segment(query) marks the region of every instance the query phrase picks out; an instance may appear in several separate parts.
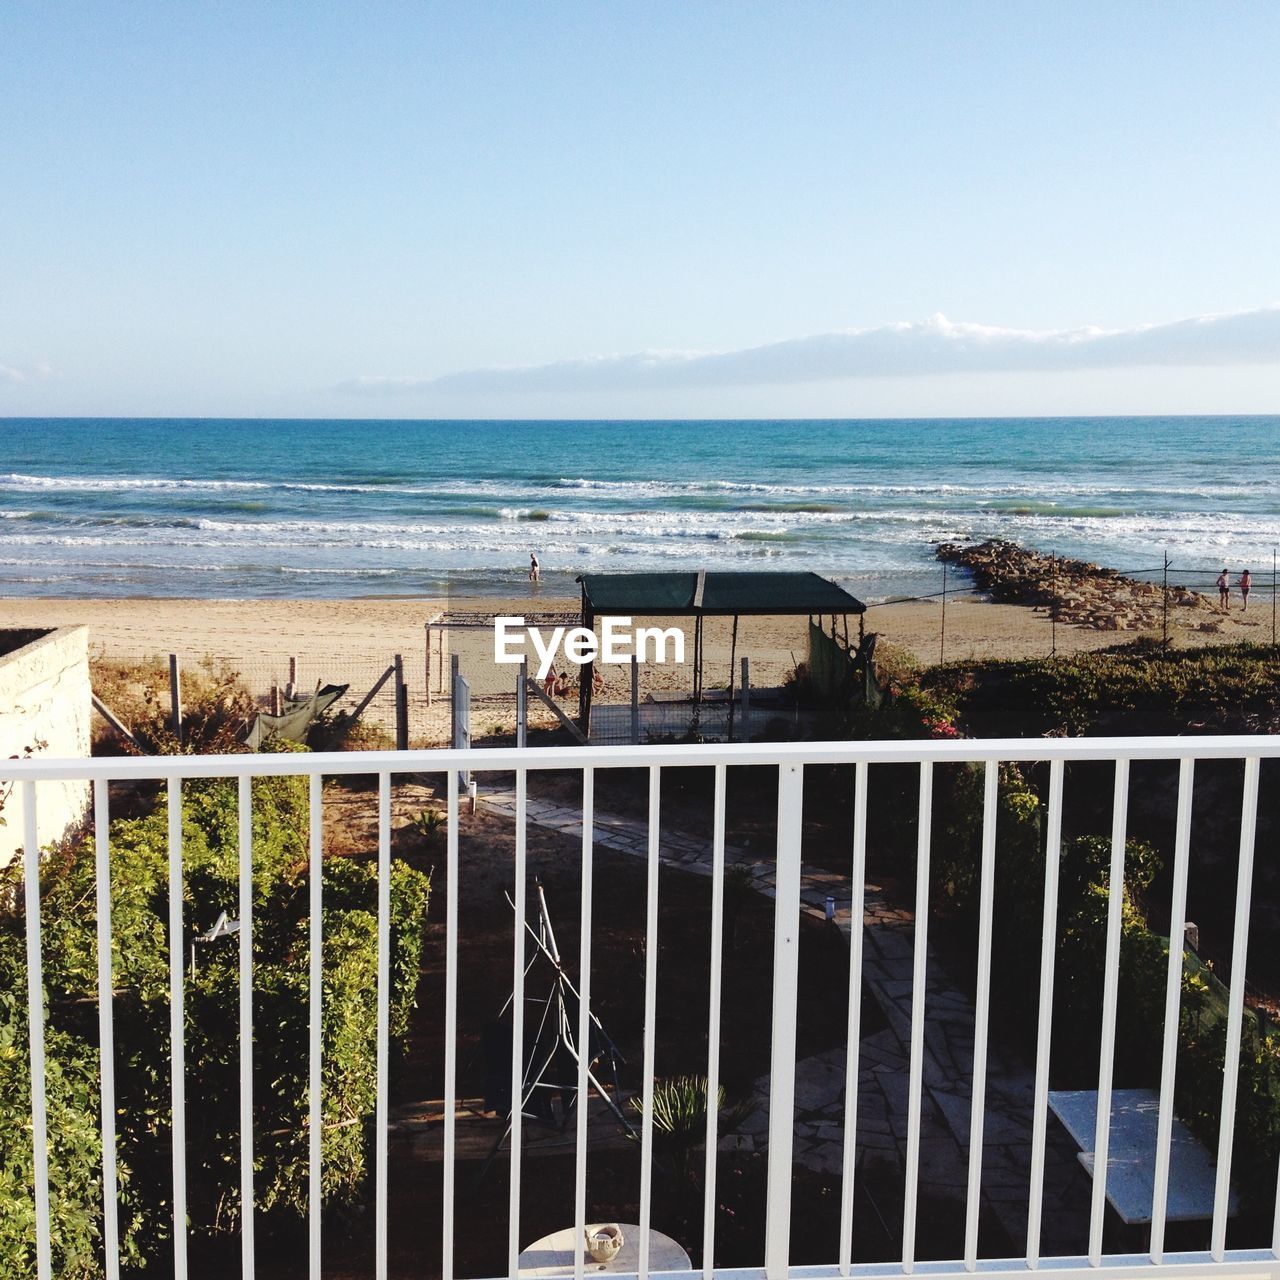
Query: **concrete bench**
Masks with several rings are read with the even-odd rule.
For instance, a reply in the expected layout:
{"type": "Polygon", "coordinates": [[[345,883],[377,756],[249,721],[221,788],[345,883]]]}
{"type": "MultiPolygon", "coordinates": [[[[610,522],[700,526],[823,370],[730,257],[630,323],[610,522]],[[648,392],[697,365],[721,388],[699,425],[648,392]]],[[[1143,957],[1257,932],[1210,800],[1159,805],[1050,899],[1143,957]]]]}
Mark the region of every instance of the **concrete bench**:
{"type": "MultiPolygon", "coordinates": [[[[1159,1094],[1149,1089],[1113,1090],[1107,1166],[1107,1199],[1125,1224],[1145,1224],[1151,1222],[1159,1113],[1159,1094]]],[[[1212,1218],[1216,1173],[1212,1156],[1175,1115],[1172,1123],[1169,1180],[1166,1218],[1170,1222],[1202,1220],[1212,1218]]],[[[1098,1091],[1050,1091],[1047,1103],[1081,1149],[1078,1158],[1090,1175],[1094,1175],[1098,1091]]],[[[1234,1215],[1238,1207],[1236,1192],[1230,1191],[1229,1213],[1234,1215]]]]}

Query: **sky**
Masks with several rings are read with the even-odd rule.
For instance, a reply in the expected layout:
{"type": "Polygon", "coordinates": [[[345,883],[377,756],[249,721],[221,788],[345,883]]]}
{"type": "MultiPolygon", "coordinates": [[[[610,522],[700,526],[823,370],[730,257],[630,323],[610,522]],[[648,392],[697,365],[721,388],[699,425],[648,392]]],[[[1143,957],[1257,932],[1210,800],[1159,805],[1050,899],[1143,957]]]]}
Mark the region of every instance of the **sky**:
{"type": "Polygon", "coordinates": [[[986,2],[482,3],[44,3],[0,7],[0,415],[430,417],[765,417],[1280,411],[1280,6],[1271,1],[1041,4],[986,2]]]}

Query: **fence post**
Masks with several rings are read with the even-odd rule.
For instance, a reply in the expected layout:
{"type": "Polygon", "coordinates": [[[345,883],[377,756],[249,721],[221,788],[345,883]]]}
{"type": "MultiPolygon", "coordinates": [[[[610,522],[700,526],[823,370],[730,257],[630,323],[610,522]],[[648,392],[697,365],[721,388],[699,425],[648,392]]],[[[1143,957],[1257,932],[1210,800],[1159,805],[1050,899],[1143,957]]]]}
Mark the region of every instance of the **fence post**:
{"type": "Polygon", "coordinates": [[[1057,575],[1058,567],[1058,561],[1055,549],[1051,554],[1052,565],[1051,580],[1051,604],[1050,608],[1051,624],[1051,657],[1056,657],[1056,626],[1058,611],[1057,575]]]}
{"type": "Polygon", "coordinates": [[[288,662],[288,678],[285,691],[285,695],[286,699],[292,699],[296,697],[297,685],[297,660],[296,656],[290,656],[288,662]]]}
{"type": "Polygon", "coordinates": [[[527,687],[528,669],[527,658],[520,663],[517,680],[516,699],[517,718],[516,729],[516,744],[519,749],[527,746],[528,709],[528,694],[527,687]]]}
{"type": "Polygon", "coordinates": [[[183,738],[183,717],[181,697],[180,669],[178,656],[172,652],[169,656],[169,672],[171,703],[171,729],[180,743],[183,738]]]}
{"type": "Polygon", "coordinates": [[[433,698],[431,652],[432,644],[432,626],[429,622],[425,626],[425,668],[426,706],[431,707],[433,698]]]}
{"type": "Polygon", "coordinates": [[[634,745],[639,744],[640,740],[639,685],[638,664],[638,657],[633,653],[631,660],[630,683],[631,687],[630,694],[630,742],[634,745]]]}
{"type": "Polygon", "coordinates": [[[945,664],[945,629],[947,585],[947,561],[943,559],[942,574],[942,590],[941,597],[942,605],[940,635],[940,650],[939,665],[945,664]]]}
{"type": "Polygon", "coordinates": [[[1163,558],[1162,616],[1162,644],[1167,648],[1169,641],[1168,618],[1168,578],[1169,558],[1166,548],[1163,558]]]}
{"type": "Polygon", "coordinates": [[[457,684],[460,673],[459,654],[450,654],[450,681],[449,690],[450,712],[450,745],[457,745],[457,736],[459,709],[458,705],[457,684]]]}
{"type": "Polygon", "coordinates": [[[395,654],[393,661],[395,671],[394,678],[396,745],[397,751],[406,751],[408,747],[408,711],[407,686],[405,682],[403,658],[401,654],[395,654]]]}
{"type": "Polygon", "coordinates": [[[750,742],[750,686],[749,657],[742,657],[741,665],[741,741],[750,742]]]}
{"type": "Polygon", "coordinates": [[[281,713],[281,693],[277,677],[273,676],[271,685],[270,696],[270,715],[278,717],[281,713]]]}

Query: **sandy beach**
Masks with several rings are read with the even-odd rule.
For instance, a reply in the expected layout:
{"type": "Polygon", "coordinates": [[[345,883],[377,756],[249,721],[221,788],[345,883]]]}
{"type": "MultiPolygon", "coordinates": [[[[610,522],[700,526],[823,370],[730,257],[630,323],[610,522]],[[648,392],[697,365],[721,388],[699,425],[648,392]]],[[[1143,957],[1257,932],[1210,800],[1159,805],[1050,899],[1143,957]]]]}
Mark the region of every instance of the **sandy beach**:
{"type": "MultiPolygon", "coordinates": [[[[293,657],[298,685],[311,688],[318,682],[350,683],[353,697],[362,696],[397,654],[403,655],[415,740],[438,740],[447,729],[447,711],[437,633],[432,663],[433,696],[427,697],[426,625],[442,616],[472,620],[474,625],[447,629],[444,654],[456,654],[477,702],[508,698],[514,686],[514,667],[494,665],[491,615],[577,614],[578,601],[521,594],[506,598],[285,600],[117,599],[10,598],[0,601],[0,625],[14,628],[87,624],[92,655],[97,660],[132,662],[176,653],[187,666],[210,657],[230,665],[265,703],[274,682],[284,687],[293,657]]],[[[1072,654],[1130,641],[1136,636],[1059,623],[1055,631],[1045,610],[964,596],[947,600],[943,637],[943,609],[939,602],[892,603],[869,608],[864,626],[927,665],[944,660],[1033,657],[1072,654]]],[[[747,618],[740,624],[736,656],[750,658],[752,686],[779,685],[807,652],[805,618],[747,618]]],[[[1248,616],[1236,609],[1213,631],[1200,630],[1205,614],[1189,610],[1171,609],[1171,630],[1176,643],[1201,645],[1243,640],[1270,641],[1270,610],[1256,607],[1248,616]]],[[[732,624],[725,619],[707,621],[704,644],[707,688],[729,683],[732,624]]],[[[644,671],[643,691],[689,688],[689,666],[650,666],[644,671]]],[[[629,675],[624,667],[605,668],[607,700],[626,699],[629,675]]],[[[388,723],[392,713],[389,684],[371,707],[373,718],[388,723]]],[[[496,700],[489,719],[501,719],[496,700]]]]}

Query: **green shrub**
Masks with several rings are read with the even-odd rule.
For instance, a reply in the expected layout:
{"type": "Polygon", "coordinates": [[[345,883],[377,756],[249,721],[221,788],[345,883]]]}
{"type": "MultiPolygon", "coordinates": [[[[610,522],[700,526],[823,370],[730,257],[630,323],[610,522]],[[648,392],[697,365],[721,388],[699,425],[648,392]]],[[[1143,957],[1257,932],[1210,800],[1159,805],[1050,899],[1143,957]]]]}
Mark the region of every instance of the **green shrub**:
{"type": "MultiPolygon", "coordinates": [[[[1058,931],[1055,957],[1053,1070],[1058,1087],[1092,1088],[1097,1078],[1104,979],[1111,845],[1105,837],[1084,836],[1062,841],[1058,885],[1058,931]]],[[[1035,797],[1002,769],[996,849],[996,900],[992,950],[992,986],[1029,1037],[1038,1010],[1044,861],[1032,808],[1035,797]]],[[[1153,847],[1132,838],[1126,843],[1118,983],[1114,1081],[1116,1087],[1159,1087],[1169,941],[1147,927],[1142,901],[1162,867],[1153,847]]],[[[1226,991],[1210,971],[1189,951],[1184,962],[1175,1104],[1178,1115],[1212,1152],[1217,1146],[1225,1051],[1226,991]]],[[[1274,1192],[1274,1172],[1280,1152],[1280,1036],[1246,1008],[1240,1060],[1233,1179],[1247,1205],[1274,1192]]],[[[981,802],[980,772],[974,769],[967,804],[969,823],[955,816],[950,837],[959,843],[937,860],[936,869],[960,915],[976,922],[981,802]]]]}
{"type": "Polygon", "coordinates": [[[984,736],[1079,735],[1115,733],[1252,732],[1276,732],[1280,727],[1280,651],[1266,646],[1241,644],[1195,649],[1170,649],[1140,641],[1125,648],[1061,658],[950,664],[920,674],[922,690],[945,704],[955,705],[970,731],[984,736]]]}
{"type": "MultiPolygon", "coordinates": [[[[133,1266],[158,1256],[171,1232],[169,1124],[167,805],[163,797],[146,817],[116,819],[110,828],[116,1090],[122,1255],[133,1266]]],[[[309,893],[307,788],[305,779],[265,778],[253,782],[254,1125],[257,1209],[303,1214],[307,1195],[309,893]]],[[[239,1063],[239,935],[199,945],[191,968],[190,939],[210,927],[222,911],[238,916],[237,784],[229,779],[189,781],[184,788],[184,923],[189,1227],[194,1234],[233,1230],[238,1223],[239,1063]]],[[[95,918],[92,840],[48,853],[42,872],[42,927],[48,1021],[50,1163],[56,1274],[96,1277],[101,1228],[95,918]]],[[[365,1175],[376,1078],[376,873],[370,865],[329,858],[324,867],[323,1188],[327,1203],[339,1206],[358,1201],[365,1175]]],[[[23,914],[17,909],[17,868],[4,872],[8,903],[0,913],[0,1272],[26,1275],[34,1251],[23,914]]],[[[429,881],[398,861],[391,876],[392,975],[391,1034],[402,1037],[416,996],[429,881]]]]}
{"type": "MultiPolygon", "coordinates": [[[[145,662],[137,662],[94,658],[91,669],[94,692],[124,723],[148,754],[185,754],[243,752],[245,734],[257,711],[255,701],[242,682],[239,672],[224,661],[207,657],[182,671],[183,735],[181,742],[172,731],[168,662],[158,657],[145,662]]],[[[94,754],[133,753],[133,748],[121,740],[103,720],[95,719],[94,754]]]]}

